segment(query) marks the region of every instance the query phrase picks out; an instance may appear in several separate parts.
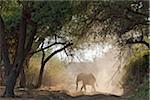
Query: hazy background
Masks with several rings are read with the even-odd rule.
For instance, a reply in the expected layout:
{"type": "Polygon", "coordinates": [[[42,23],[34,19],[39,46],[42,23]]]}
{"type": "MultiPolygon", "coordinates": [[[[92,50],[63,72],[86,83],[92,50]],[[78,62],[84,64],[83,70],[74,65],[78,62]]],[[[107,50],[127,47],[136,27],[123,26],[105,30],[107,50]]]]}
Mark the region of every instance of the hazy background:
{"type": "MultiPolygon", "coordinates": [[[[94,57],[96,58],[92,58],[94,55],[94,51],[93,50],[93,54],[89,54],[92,53],[92,50],[85,50],[84,52],[88,51],[87,54],[84,55],[87,57],[91,57],[91,58],[91,59],[79,62],[80,61],[73,62],[68,65],[67,68],[63,69],[65,70],[61,72],[62,74],[62,76],[66,77],[62,82],[62,84],[66,84],[66,86],[62,87],[64,89],[69,91],[70,92],[76,92],[75,87],[76,77],[79,73],[83,72],[84,73],[93,73],[95,76],[97,80],[98,87],[96,87],[96,91],[99,92],[103,93],[107,93],[119,95],[123,94],[123,89],[120,83],[121,83],[121,79],[123,74],[123,70],[120,69],[119,73],[116,74],[115,73],[118,69],[118,67],[122,67],[124,65],[119,63],[122,63],[118,60],[118,56],[119,52],[117,48],[114,48],[111,46],[105,48],[105,47],[99,52],[103,53],[99,56],[94,57]],[[115,76],[113,75],[115,74],[115,76]],[[92,59],[94,60],[91,60],[92,59]]],[[[87,91],[89,94],[91,91],[91,87],[89,86],[87,86],[88,90],[87,91]]],[[[81,85],[81,83],[79,87],[80,89],[81,85]]],[[[92,49],[94,49],[93,47],[92,49]]]]}
{"type": "MultiPolygon", "coordinates": [[[[67,64],[66,64],[61,60],[59,59],[65,54],[58,55],[52,58],[46,65],[44,70],[43,84],[43,88],[48,86],[50,88],[53,90],[66,90],[70,93],[76,93],[76,87],[75,82],[76,84],[76,78],[78,74],[82,72],[85,73],[93,73],[96,78],[98,86],[96,89],[97,93],[105,93],[119,95],[123,94],[123,89],[120,83],[121,83],[121,79],[124,72],[121,68],[124,65],[119,61],[121,60],[118,55],[119,55],[119,50],[111,45],[103,45],[103,48],[101,45],[97,45],[95,46],[89,47],[81,51],[77,52],[76,57],[77,55],[79,59],[75,59],[67,64]],[[119,73],[115,74],[118,70],[119,67],[120,69],[119,73]]],[[[35,84],[37,80],[40,66],[40,58],[38,57],[36,58],[32,58],[30,62],[30,71],[27,76],[29,79],[30,80],[28,84],[35,84]],[[35,75],[31,75],[32,72],[35,75]]],[[[87,93],[91,93],[91,87],[89,86],[87,86],[87,93]]],[[[80,82],[78,92],[81,87],[81,83],[80,82]]]]}

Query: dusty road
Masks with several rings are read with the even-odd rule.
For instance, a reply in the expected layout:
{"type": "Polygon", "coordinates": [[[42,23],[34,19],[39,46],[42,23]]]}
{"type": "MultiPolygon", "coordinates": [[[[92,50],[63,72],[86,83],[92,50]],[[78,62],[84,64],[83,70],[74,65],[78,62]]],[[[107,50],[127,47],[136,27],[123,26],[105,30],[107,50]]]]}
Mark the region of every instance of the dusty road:
{"type": "Polygon", "coordinates": [[[34,97],[24,97],[10,98],[2,98],[1,96],[0,100],[126,100],[128,99],[124,99],[120,97],[111,96],[100,94],[90,96],[86,95],[76,96],[77,97],[72,97],[68,95],[60,94],[56,94],[51,96],[49,95],[41,95],[34,97]]]}
{"type": "MultiPolygon", "coordinates": [[[[122,97],[110,95],[102,94],[97,94],[91,95],[93,94],[88,95],[80,92],[79,94],[79,92],[75,94],[72,94],[75,96],[71,96],[67,93],[65,92],[67,91],[55,91],[41,90],[37,89],[29,90],[17,90],[16,88],[15,92],[18,96],[19,97],[12,98],[8,98],[0,97],[0,100],[129,100],[122,97]]],[[[0,94],[1,96],[3,92],[3,88],[1,88],[0,90],[0,94]]]]}

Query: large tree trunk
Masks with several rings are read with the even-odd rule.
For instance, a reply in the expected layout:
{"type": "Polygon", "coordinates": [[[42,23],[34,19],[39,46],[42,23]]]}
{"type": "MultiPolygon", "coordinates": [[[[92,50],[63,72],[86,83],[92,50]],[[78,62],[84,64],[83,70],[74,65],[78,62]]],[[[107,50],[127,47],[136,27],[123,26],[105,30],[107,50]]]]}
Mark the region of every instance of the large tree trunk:
{"type": "MultiPolygon", "coordinates": [[[[16,80],[11,80],[9,79],[14,76],[11,76],[12,74],[9,76],[9,73],[12,68],[11,64],[10,63],[9,55],[7,47],[5,38],[6,36],[6,34],[4,30],[5,29],[4,24],[4,22],[0,14],[0,39],[2,54],[2,58],[4,63],[5,71],[5,82],[6,88],[4,93],[4,97],[5,95],[10,96],[14,96],[14,90],[13,92],[14,86],[12,85],[16,82],[13,82],[16,80]]],[[[14,79],[16,78],[11,78],[14,79]]]]}
{"type": "Polygon", "coordinates": [[[4,70],[2,65],[0,65],[0,85],[3,86],[4,84],[4,70]]]}
{"type": "Polygon", "coordinates": [[[5,91],[3,95],[8,97],[12,97],[15,96],[14,91],[14,89],[18,75],[15,71],[12,70],[9,76],[6,77],[6,85],[5,83],[6,86],[5,91]]]}
{"type": "Polygon", "coordinates": [[[4,46],[1,48],[3,48],[2,53],[4,62],[5,70],[5,80],[6,78],[5,85],[6,85],[4,94],[2,95],[5,96],[14,96],[14,89],[16,82],[17,79],[21,70],[23,69],[23,66],[22,66],[26,56],[25,55],[25,42],[26,36],[25,38],[26,34],[26,24],[27,26],[26,20],[24,16],[26,15],[25,8],[23,5],[21,20],[19,34],[19,40],[18,45],[17,52],[14,63],[12,64],[10,63],[9,54],[5,39],[3,38],[5,38],[5,34],[6,34],[4,30],[4,23],[1,17],[1,34],[3,37],[1,41],[4,46]]]}
{"type": "Polygon", "coordinates": [[[32,48],[32,44],[34,40],[34,37],[36,33],[37,28],[35,23],[30,20],[30,12],[28,10],[28,2],[22,2],[22,11],[20,23],[20,27],[18,37],[19,40],[17,50],[16,50],[17,52],[15,57],[15,61],[12,63],[10,62],[8,49],[5,38],[7,34],[5,31],[4,22],[0,14],[0,42],[2,49],[2,58],[4,63],[5,71],[6,86],[4,94],[4,96],[14,96],[14,88],[16,83],[17,77],[18,79],[19,74],[24,68],[23,69],[23,64],[27,55],[31,49],[32,48]],[[33,30],[29,36],[28,41],[26,39],[27,33],[26,35],[27,27],[27,18],[29,23],[31,21],[31,26],[33,29],[33,30]]]}
{"type": "Polygon", "coordinates": [[[4,85],[3,84],[3,80],[4,82],[3,77],[2,66],[0,64],[0,86],[4,85]]]}

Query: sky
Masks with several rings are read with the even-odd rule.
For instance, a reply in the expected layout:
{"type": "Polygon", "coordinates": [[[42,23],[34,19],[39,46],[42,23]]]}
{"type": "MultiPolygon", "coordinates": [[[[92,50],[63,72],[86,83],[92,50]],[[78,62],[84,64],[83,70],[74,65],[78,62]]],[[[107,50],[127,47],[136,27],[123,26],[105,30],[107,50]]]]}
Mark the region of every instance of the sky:
{"type": "MultiPolygon", "coordinates": [[[[72,61],[77,62],[87,62],[91,61],[92,62],[94,58],[98,58],[97,57],[99,58],[103,56],[110,48],[111,48],[113,47],[109,44],[95,44],[97,45],[92,45],[84,49],[80,50],[79,51],[75,53],[74,60],[72,61]]],[[[65,53],[63,52],[59,53],[58,52],[57,57],[64,59],[67,59],[67,57],[65,53]]]]}
{"type": "MultiPolygon", "coordinates": [[[[56,55],[59,59],[64,60],[68,62],[73,62],[71,61],[76,62],[92,62],[93,60],[94,59],[98,57],[99,58],[103,56],[108,50],[112,48],[112,45],[107,43],[97,43],[99,44],[94,44],[90,45],[86,44],[88,45],[85,45],[85,49],[79,50],[75,53],[74,52],[74,56],[73,61],[71,57],[67,57],[67,56],[64,51],[60,51],[62,52],[56,54],[56,55]]],[[[60,45],[57,46],[54,46],[52,49],[52,51],[54,51],[63,47],[60,45]]],[[[45,40],[44,47],[45,47],[50,44],[48,44],[49,39],[48,38],[45,40]]]]}

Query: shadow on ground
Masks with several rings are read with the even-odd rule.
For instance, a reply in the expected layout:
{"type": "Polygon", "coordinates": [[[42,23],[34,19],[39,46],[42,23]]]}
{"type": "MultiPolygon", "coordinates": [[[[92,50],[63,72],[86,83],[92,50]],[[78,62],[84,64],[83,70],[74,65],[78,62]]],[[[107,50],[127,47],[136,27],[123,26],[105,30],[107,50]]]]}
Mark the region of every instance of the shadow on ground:
{"type": "Polygon", "coordinates": [[[86,93],[86,95],[83,93],[82,92],[77,94],[76,96],[71,96],[66,93],[62,91],[56,91],[54,92],[55,91],[51,92],[47,95],[46,96],[44,95],[40,95],[36,97],[35,96],[35,100],[128,100],[124,98],[119,96],[104,94],[100,94],[88,95],[86,93]]]}
{"type": "MultiPolygon", "coordinates": [[[[27,90],[23,89],[23,90],[16,89],[15,92],[17,96],[18,97],[12,98],[8,98],[0,97],[0,100],[129,100],[122,97],[113,95],[105,94],[94,93],[86,94],[82,92],[78,92],[71,94],[70,95],[68,91],[61,90],[63,91],[58,90],[60,91],[56,91],[42,90],[37,89],[27,90]]],[[[3,89],[0,89],[0,92],[2,96],[3,89]]]]}

